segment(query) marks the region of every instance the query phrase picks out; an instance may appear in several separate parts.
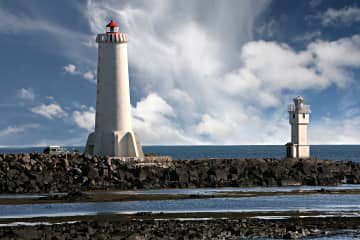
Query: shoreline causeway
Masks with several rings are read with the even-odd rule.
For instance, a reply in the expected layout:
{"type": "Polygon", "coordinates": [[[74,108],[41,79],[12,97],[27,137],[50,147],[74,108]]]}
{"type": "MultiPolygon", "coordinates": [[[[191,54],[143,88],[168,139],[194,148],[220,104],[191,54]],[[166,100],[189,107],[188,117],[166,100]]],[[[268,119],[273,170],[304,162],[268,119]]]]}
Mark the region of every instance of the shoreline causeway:
{"type": "Polygon", "coordinates": [[[54,193],[84,191],[117,190],[161,189],[172,188],[202,188],[235,187],[261,187],[307,185],[322,186],[332,186],[342,184],[360,184],[360,163],[348,161],[337,161],[313,159],[302,160],[294,159],[213,159],[191,160],[176,160],[166,161],[162,165],[161,161],[153,165],[135,164],[105,157],[94,157],[78,154],[67,156],[52,156],[44,154],[32,153],[34,154],[0,154],[0,194],[11,193],[21,194],[26,193],[54,193]]]}

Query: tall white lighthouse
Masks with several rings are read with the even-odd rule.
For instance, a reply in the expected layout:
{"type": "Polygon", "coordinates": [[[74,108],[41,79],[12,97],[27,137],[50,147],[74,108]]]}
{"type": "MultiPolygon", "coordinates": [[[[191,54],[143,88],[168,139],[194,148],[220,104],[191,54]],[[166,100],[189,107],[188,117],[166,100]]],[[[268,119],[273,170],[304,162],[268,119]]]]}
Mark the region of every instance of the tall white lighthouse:
{"type": "Polygon", "coordinates": [[[304,105],[304,98],[300,96],[293,99],[294,103],[289,105],[288,109],[289,115],[289,122],[291,126],[291,142],[286,144],[287,153],[287,157],[294,158],[310,158],[310,146],[308,145],[307,134],[307,128],[309,123],[310,107],[309,105],[304,105]]]}
{"type": "Polygon", "coordinates": [[[96,41],[98,45],[97,91],[96,107],[95,132],[91,133],[88,138],[85,152],[92,155],[110,156],[119,157],[144,157],[141,145],[132,129],[131,118],[131,110],[129,84],[127,45],[128,39],[127,34],[119,32],[119,26],[112,20],[106,27],[106,33],[97,35],[96,41]]]}

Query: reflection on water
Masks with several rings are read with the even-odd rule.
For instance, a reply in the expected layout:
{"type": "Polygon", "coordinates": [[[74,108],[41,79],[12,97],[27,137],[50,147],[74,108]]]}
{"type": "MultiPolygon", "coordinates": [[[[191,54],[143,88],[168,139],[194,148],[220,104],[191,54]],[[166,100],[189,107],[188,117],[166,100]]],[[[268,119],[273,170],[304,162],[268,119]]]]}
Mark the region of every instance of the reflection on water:
{"type": "Polygon", "coordinates": [[[111,191],[111,193],[128,194],[150,194],[148,195],[160,194],[213,194],[217,192],[283,192],[300,191],[319,190],[323,189],[328,190],[343,190],[360,189],[360,184],[345,184],[337,186],[299,186],[277,187],[237,187],[231,188],[233,187],[217,188],[206,188],[184,189],[164,189],[148,190],[126,191],[111,191]]]}
{"type": "MultiPolygon", "coordinates": [[[[125,191],[108,191],[92,192],[88,192],[88,194],[97,194],[101,195],[106,194],[118,194],[151,195],[163,194],[172,195],[180,194],[197,195],[209,195],[224,192],[286,192],[299,191],[322,190],[320,189],[329,190],[351,190],[360,189],[360,184],[343,184],[345,185],[333,186],[299,186],[277,187],[236,187],[214,188],[205,188],[183,189],[163,189],[147,190],[125,191]]],[[[67,194],[63,193],[57,193],[55,194],[0,194],[0,199],[31,199],[44,198],[53,195],[62,196],[67,194]]]]}
{"type": "Polygon", "coordinates": [[[282,212],[287,211],[318,211],[327,212],[327,214],[354,214],[358,215],[360,211],[360,199],[358,194],[349,194],[345,195],[337,194],[315,194],[311,195],[293,195],[267,196],[235,198],[186,199],[180,200],[163,200],[141,201],[108,202],[76,203],[40,204],[8,205],[1,205],[0,218],[24,218],[46,216],[66,216],[91,215],[105,213],[115,213],[120,214],[142,212],[162,212],[166,213],[179,212],[251,212],[255,211],[266,212],[278,211],[282,212]]]}
{"type": "Polygon", "coordinates": [[[48,196],[48,194],[0,194],[0,199],[33,199],[44,198],[48,196]]]}
{"type": "Polygon", "coordinates": [[[354,230],[355,231],[349,230],[341,230],[343,231],[338,231],[335,236],[322,237],[318,238],[307,238],[305,239],[328,240],[343,240],[356,239],[360,239],[360,231],[354,230]]]}
{"type": "MultiPolygon", "coordinates": [[[[324,237],[318,237],[314,238],[310,237],[303,238],[301,239],[314,240],[345,240],[360,239],[360,231],[354,230],[342,230],[336,232],[336,235],[334,235],[335,233],[333,235],[324,237]]],[[[258,240],[268,240],[273,238],[255,238],[258,240]]],[[[254,238],[247,239],[249,238],[242,238],[240,239],[247,240],[253,239],[254,238]]]]}

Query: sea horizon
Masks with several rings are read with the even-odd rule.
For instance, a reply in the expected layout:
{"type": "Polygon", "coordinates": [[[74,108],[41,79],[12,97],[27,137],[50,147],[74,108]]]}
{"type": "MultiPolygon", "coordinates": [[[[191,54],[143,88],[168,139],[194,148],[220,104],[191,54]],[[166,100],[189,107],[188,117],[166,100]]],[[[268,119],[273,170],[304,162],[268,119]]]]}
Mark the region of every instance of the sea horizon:
{"type": "MultiPolygon", "coordinates": [[[[143,147],[165,147],[170,146],[168,147],[175,146],[180,147],[185,146],[183,147],[196,146],[285,146],[285,144],[142,144],[143,147]]],[[[51,144],[47,145],[0,145],[0,148],[15,148],[13,149],[20,148],[31,148],[42,147],[52,146],[73,147],[85,147],[85,145],[68,145],[54,144],[51,144]]],[[[360,146],[360,143],[355,144],[339,143],[335,143],[333,144],[310,144],[310,146],[360,146]]]]}
{"type": "MultiPolygon", "coordinates": [[[[286,150],[285,145],[144,145],[143,148],[145,154],[164,156],[170,156],[174,159],[178,160],[183,159],[188,159],[192,160],[208,158],[222,158],[226,159],[233,158],[272,158],[281,159],[285,158],[286,150]]],[[[326,160],[348,160],[356,162],[360,162],[360,145],[349,145],[351,144],[337,145],[311,145],[310,148],[311,157],[326,160]]],[[[30,153],[35,152],[42,153],[46,146],[35,146],[33,147],[0,147],[0,154],[30,153]]],[[[72,151],[84,152],[84,146],[64,146],[67,150],[72,151]]]]}

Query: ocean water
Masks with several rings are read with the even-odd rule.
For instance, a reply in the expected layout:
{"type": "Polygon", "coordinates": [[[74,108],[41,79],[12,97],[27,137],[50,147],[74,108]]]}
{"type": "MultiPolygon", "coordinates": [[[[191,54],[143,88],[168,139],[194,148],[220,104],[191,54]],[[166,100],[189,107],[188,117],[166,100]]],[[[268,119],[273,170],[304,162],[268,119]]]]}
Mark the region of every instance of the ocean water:
{"type": "MultiPolygon", "coordinates": [[[[231,187],[209,188],[190,188],[168,189],[154,189],[132,190],[119,190],[99,191],[101,192],[94,191],[86,192],[87,194],[94,195],[98,195],[102,196],[107,194],[130,195],[195,195],[214,195],[219,193],[228,192],[246,193],[253,192],[264,192],[268,193],[287,192],[291,192],[316,191],[329,190],[333,191],[340,190],[360,190],[360,184],[343,184],[336,186],[293,186],[271,187],[231,187]]],[[[45,193],[41,194],[0,194],[0,199],[38,199],[45,198],[51,196],[64,196],[66,193],[54,193],[48,194],[45,193]]],[[[317,192],[312,194],[318,194],[317,192]]]]}
{"type": "MultiPolygon", "coordinates": [[[[266,213],[266,216],[254,216],[255,218],[278,219],[285,219],[290,217],[286,211],[297,211],[302,212],[304,218],[307,212],[317,211],[315,216],[324,218],[333,216],[354,217],[358,217],[360,213],[360,200],[359,195],[355,194],[342,195],[340,194],[314,194],[312,195],[294,195],[272,196],[266,196],[235,198],[186,199],[178,200],[127,201],[121,202],[96,202],[74,203],[57,203],[9,205],[1,205],[0,219],[13,219],[14,222],[7,224],[0,224],[0,228],[10,225],[31,225],[42,224],[49,225],[52,223],[24,223],[22,219],[26,219],[38,217],[83,216],[90,215],[107,214],[111,213],[116,214],[134,214],[138,212],[169,213],[198,212],[257,212],[266,213]]],[[[308,239],[337,240],[360,239],[360,232],[357,230],[353,231],[349,230],[340,230],[335,236],[330,236],[318,238],[305,238],[308,239]]],[[[217,189],[212,190],[217,191],[217,189]]]]}
{"type": "Polygon", "coordinates": [[[213,212],[223,213],[230,212],[266,212],[268,217],[275,216],[273,214],[281,212],[282,218],[287,218],[286,212],[291,211],[298,211],[306,215],[306,213],[316,211],[318,215],[322,217],[331,216],[338,216],[357,217],[360,213],[360,199],[358,194],[313,194],[309,195],[281,195],[233,198],[184,199],[176,200],[157,200],[135,201],[107,202],[62,203],[25,204],[1,205],[0,219],[9,218],[55,217],[64,216],[78,216],[102,214],[108,213],[119,214],[134,214],[139,212],[166,213],[213,212]]]}
{"type": "MultiPolygon", "coordinates": [[[[171,156],[175,159],[187,159],[216,158],[283,158],[285,155],[285,146],[281,145],[238,145],[234,146],[224,145],[210,145],[206,146],[144,146],[143,149],[146,154],[167,155],[171,156]]],[[[311,145],[311,156],[321,159],[338,160],[349,160],[357,162],[360,162],[360,145],[311,145]]],[[[43,147],[34,147],[30,148],[0,148],[0,153],[19,153],[42,152],[43,147]]],[[[75,149],[83,153],[84,147],[66,147],[69,149],[75,149]]]]}

